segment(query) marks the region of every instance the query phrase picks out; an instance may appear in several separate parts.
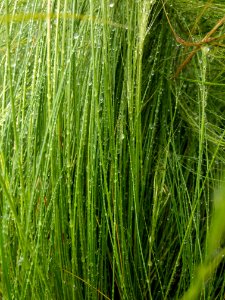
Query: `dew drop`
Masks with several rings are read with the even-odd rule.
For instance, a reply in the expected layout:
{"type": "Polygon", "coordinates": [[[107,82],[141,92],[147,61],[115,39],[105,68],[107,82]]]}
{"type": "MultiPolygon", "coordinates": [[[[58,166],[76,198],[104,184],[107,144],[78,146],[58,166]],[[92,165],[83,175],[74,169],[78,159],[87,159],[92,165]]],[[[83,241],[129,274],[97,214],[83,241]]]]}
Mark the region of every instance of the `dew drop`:
{"type": "Polygon", "coordinates": [[[77,40],[78,39],[80,35],[77,33],[74,34],[74,39],[77,40]]]}

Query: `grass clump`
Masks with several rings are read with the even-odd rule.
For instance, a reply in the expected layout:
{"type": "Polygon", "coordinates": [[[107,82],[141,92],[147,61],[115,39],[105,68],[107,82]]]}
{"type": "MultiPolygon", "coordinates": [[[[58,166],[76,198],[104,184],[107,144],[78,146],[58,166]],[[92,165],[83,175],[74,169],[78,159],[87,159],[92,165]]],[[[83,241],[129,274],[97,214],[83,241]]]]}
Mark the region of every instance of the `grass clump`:
{"type": "Polygon", "coordinates": [[[99,1],[95,0],[85,1],[13,1],[5,0],[0,3],[0,84],[1,90],[0,115],[0,296],[5,299],[155,299],[223,299],[225,291],[223,274],[224,190],[214,197],[212,192],[224,186],[224,86],[223,44],[224,26],[223,21],[211,34],[212,40],[203,40],[223,17],[224,5],[223,1],[99,1]]]}

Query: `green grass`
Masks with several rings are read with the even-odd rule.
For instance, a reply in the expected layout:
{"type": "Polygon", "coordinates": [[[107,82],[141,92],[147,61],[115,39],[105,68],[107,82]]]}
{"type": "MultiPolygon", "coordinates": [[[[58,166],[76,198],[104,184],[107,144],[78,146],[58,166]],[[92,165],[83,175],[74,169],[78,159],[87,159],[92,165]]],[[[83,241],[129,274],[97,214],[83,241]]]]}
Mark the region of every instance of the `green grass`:
{"type": "MultiPolygon", "coordinates": [[[[166,17],[166,13],[175,32],[184,40],[200,41],[224,15],[225,1],[170,0],[164,1],[134,0],[74,0],[18,1],[2,0],[0,4],[0,299],[125,299],[224,299],[225,291],[224,269],[225,195],[224,171],[225,167],[224,94],[225,52],[222,38],[202,46],[175,79],[173,75],[194,47],[184,47],[177,42],[166,17]]],[[[213,36],[225,34],[225,25],[221,24],[213,36]]]]}

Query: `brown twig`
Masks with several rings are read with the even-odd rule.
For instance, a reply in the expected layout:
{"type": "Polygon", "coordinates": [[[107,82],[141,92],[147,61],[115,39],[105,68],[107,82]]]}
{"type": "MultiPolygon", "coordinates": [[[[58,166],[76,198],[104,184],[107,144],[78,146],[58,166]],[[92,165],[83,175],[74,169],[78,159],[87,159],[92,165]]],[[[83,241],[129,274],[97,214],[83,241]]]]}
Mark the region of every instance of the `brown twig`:
{"type": "Polygon", "coordinates": [[[215,26],[209,31],[201,41],[196,42],[186,41],[179,36],[175,31],[171,23],[166,10],[165,7],[163,0],[162,1],[163,9],[170,28],[177,42],[178,43],[186,47],[195,47],[197,48],[193,49],[183,62],[178,68],[173,77],[174,78],[178,77],[178,76],[183,69],[191,60],[195,53],[199,51],[203,45],[211,43],[215,41],[224,37],[225,37],[225,34],[222,35],[218,37],[211,37],[217,30],[217,29],[225,23],[225,16],[217,22],[215,26]]]}

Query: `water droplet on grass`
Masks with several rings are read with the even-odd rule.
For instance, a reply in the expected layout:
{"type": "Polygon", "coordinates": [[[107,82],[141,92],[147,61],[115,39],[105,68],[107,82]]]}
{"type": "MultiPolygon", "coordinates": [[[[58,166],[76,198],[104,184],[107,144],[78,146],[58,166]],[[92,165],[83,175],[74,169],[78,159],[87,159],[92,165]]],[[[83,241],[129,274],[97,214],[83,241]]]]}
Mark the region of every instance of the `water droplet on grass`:
{"type": "Polygon", "coordinates": [[[80,35],[77,33],[74,34],[74,39],[77,40],[78,39],[80,35]]]}
{"type": "Polygon", "coordinates": [[[18,265],[20,266],[24,260],[24,258],[25,257],[21,256],[18,261],[18,265]]]}

